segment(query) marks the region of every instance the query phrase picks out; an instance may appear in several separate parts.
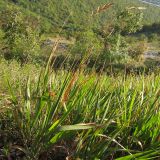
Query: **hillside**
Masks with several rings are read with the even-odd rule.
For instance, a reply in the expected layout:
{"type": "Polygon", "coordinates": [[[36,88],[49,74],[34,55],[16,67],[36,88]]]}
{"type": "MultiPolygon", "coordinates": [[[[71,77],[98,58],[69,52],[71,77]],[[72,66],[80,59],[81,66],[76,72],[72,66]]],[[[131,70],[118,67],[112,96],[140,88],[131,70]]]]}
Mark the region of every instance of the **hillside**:
{"type": "Polygon", "coordinates": [[[157,18],[158,15],[160,15],[160,8],[143,3],[137,0],[131,1],[133,0],[118,0],[120,1],[114,0],[69,0],[26,0],[0,0],[0,8],[1,10],[5,8],[6,7],[6,3],[8,3],[8,5],[16,5],[16,7],[20,8],[26,15],[30,15],[37,18],[39,21],[41,28],[43,32],[54,33],[61,31],[62,25],[65,30],[65,32],[69,32],[70,34],[74,34],[75,31],[79,31],[83,28],[89,27],[97,27],[104,24],[108,23],[112,18],[113,13],[114,14],[122,8],[126,7],[127,6],[144,6],[147,8],[144,12],[145,17],[144,18],[144,24],[151,24],[156,22],[160,22],[160,19],[157,18]],[[111,9],[110,9],[103,13],[97,16],[93,19],[91,16],[92,11],[97,9],[97,7],[105,4],[108,2],[113,2],[114,4],[111,9]],[[92,26],[89,26],[89,24],[92,24],[92,26]],[[89,22],[93,21],[93,23],[89,22]]]}

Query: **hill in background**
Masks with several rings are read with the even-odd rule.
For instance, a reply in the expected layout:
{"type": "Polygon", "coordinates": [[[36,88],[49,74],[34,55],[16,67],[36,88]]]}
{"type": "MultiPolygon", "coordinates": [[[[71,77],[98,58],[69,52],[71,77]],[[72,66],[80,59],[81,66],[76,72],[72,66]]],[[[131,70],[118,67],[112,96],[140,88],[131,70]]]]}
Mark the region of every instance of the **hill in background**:
{"type": "Polygon", "coordinates": [[[160,19],[156,17],[160,14],[160,8],[150,5],[141,2],[137,0],[82,0],[30,0],[0,0],[0,10],[4,10],[7,5],[5,4],[12,5],[13,5],[19,8],[23,11],[24,15],[30,16],[31,17],[37,19],[39,25],[43,33],[59,33],[63,26],[64,32],[64,34],[69,34],[74,35],[75,32],[80,31],[82,29],[87,27],[96,28],[105,24],[109,23],[113,16],[117,12],[123,8],[127,6],[144,6],[147,8],[144,12],[145,18],[144,16],[144,21],[143,23],[149,25],[147,24],[160,23],[160,19]],[[98,6],[101,6],[110,2],[114,4],[112,8],[101,14],[92,19],[91,16],[92,11],[97,9],[98,6]],[[90,23],[91,20],[94,23],[90,23]],[[92,24],[92,26],[88,25],[92,24]]]}

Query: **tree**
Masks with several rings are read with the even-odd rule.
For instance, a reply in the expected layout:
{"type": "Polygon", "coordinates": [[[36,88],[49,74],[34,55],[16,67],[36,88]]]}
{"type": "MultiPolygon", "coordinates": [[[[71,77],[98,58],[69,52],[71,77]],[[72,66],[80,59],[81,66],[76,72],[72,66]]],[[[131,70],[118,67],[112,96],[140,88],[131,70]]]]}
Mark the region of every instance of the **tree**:
{"type": "Polygon", "coordinates": [[[105,29],[104,36],[104,54],[108,54],[105,56],[111,60],[115,60],[119,62],[119,61],[123,60],[127,61],[128,57],[129,59],[128,46],[129,46],[126,41],[125,39],[125,35],[132,33],[134,33],[142,28],[143,12],[142,12],[137,8],[133,7],[131,8],[127,8],[123,10],[124,11],[118,13],[114,20],[112,24],[107,27],[107,32],[105,29]]]}
{"type": "Polygon", "coordinates": [[[39,34],[37,30],[33,30],[30,24],[26,20],[27,18],[23,16],[22,12],[16,7],[10,6],[1,12],[1,21],[2,29],[4,33],[4,39],[6,46],[7,49],[8,47],[8,52],[10,52],[11,56],[19,60],[23,63],[29,61],[31,61],[35,55],[39,54],[40,49],[40,45],[39,41],[40,39],[39,34]]]}

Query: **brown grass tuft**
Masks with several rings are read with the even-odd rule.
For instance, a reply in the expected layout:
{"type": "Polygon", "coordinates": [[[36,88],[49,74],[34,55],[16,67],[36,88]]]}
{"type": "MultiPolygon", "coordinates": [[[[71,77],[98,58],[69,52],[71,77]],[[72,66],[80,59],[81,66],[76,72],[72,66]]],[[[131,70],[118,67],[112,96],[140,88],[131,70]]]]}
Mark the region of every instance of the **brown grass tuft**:
{"type": "Polygon", "coordinates": [[[63,95],[62,100],[62,104],[65,104],[68,100],[70,92],[72,88],[77,80],[78,76],[78,72],[74,72],[72,77],[63,95]]]}
{"type": "Polygon", "coordinates": [[[92,16],[100,13],[106,10],[112,6],[114,4],[112,3],[108,3],[102,6],[99,6],[96,11],[92,11],[92,16]]]}

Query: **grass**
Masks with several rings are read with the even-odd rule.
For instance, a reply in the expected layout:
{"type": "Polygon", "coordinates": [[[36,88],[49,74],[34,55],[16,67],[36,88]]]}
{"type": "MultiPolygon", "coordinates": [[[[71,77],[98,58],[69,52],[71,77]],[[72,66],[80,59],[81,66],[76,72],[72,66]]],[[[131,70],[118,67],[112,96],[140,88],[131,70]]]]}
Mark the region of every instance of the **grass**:
{"type": "Polygon", "coordinates": [[[45,68],[36,67],[31,65],[27,65],[20,68],[19,64],[15,62],[8,64],[4,61],[0,61],[3,72],[1,70],[1,88],[2,92],[0,98],[0,159],[28,159],[32,160],[59,159],[89,159],[93,160],[102,159],[115,159],[119,160],[144,159],[158,159],[160,156],[160,136],[159,132],[160,128],[160,112],[159,108],[160,102],[160,74],[156,75],[152,74],[144,76],[130,75],[126,77],[121,75],[114,77],[103,75],[98,75],[93,72],[88,75],[83,71],[79,70],[75,72],[61,70],[56,73],[50,70],[48,66],[45,68]]]}

